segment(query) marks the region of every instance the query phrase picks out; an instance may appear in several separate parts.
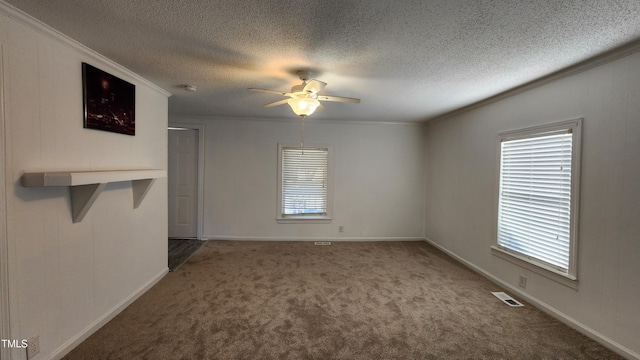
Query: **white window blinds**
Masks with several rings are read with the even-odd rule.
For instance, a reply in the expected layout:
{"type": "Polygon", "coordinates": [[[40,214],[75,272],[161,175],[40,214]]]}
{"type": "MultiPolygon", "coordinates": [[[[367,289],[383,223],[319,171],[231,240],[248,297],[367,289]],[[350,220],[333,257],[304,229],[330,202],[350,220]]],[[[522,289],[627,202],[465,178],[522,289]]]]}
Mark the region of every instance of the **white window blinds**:
{"type": "Polygon", "coordinates": [[[328,149],[324,148],[285,148],[282,148],[282,165],[281,172],[282,185],[281,213],[283,216],[290,215],[305,216],[303,215],[319,216],[323,216],[327,214],[327,195],[328,149]]]}
{"type": "Polygon", "coordinates": [[[529,137],[501,142],[500,194],[498,220],[498,246],[544,263],[561,272],[569,272],[571,244],[571,224],[572,154],[573,138],[570,128],[566,130],[534,135],[529,137]]]}

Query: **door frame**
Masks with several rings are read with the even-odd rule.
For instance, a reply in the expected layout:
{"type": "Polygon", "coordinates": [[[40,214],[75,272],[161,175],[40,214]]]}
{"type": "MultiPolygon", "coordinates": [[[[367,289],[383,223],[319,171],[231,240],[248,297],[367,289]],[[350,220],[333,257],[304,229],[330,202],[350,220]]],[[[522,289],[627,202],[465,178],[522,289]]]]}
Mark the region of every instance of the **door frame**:
{"type": "MultiPolygon", "coordinates": [[[[5,89],[6,83],[4,75],[4,56],[2,44],[0,42],[0,144],[0,293],[2,297],[0,300],[0,317],[2,320],[0,323],[0,339],[12,339],[11,334],[11,320],[10,305],[11,295],[9,292],[10,288],[9,267],[9,245],[8,238],[6,197],[7,193],[6,182],[6,148],[7,141],[5,123],[5,89]]],[[[0,347],[0,357],[8,360],[12,358],[11,349],[8,347],[0,347]]]]}
{"type": "MultiPolygon", "coordinates": [[[[203,238],[203,209],[204,203],[203,199],[204,189],[204,152],[205,148],[204,143],[205,124],[201,124],[182,122],[172,122],[171,119],[168,123],[168,128],[181,128],[193,130],[197,130],[198,134],[197,167],[197,174],[196,178],[197,184],[197,203],[196,226],[196,237],[200,240],[208,240],[203,238]]],[[[167,140],[168,138],[168,130],[167,131],[167,140]]],[[[167,166],[168,168],[168,161],[167,166]]]]}

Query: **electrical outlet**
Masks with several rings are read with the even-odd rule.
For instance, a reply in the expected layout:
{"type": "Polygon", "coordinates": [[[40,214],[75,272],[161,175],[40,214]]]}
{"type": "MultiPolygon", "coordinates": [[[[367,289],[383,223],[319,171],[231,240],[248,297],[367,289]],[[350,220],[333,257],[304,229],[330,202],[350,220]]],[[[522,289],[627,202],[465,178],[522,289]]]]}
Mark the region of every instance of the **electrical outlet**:
{"type": "Polygon", "coordinates": [[[40,336],[35,336],[28,339],[28,345],[26,350],[27,352],[27,359],[30,360],[40,352],[39,337],[40,336]]]}
{"type": "Polygon", "coordinates": [[[519,280],[519,287],[524,288],[526,288],[527,282],[527,278],[524,276],[520,275],[519,280]]]}
{"type": "Polygon", "coordinates": [[[340,224],[338,232],[339,231],[340,232],[344,232],[344,227],[345,226],[341,225],[340,224]]]}

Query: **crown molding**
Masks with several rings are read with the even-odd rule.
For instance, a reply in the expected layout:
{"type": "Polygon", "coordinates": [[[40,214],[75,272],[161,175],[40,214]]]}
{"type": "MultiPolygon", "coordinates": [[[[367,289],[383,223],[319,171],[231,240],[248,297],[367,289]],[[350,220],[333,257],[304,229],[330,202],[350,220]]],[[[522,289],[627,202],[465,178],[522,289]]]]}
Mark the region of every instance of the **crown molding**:
{"type": "MultiPolygon", "coordinates": [[[[169,122],[185,122],[194,121],[197,123],[203,123],[209,121],[232,121],[263,122],[273,122],[277,123],[286,122],[300,122],[300,117],[295,116],[290,118],[280,117],[245,117],[223,116],[189,115],[183,114],[169,113],[169,122]]],[[[330,124],[353,125],[395,125],[424,126],[425,123],[421,121],[417,122],[406,121],[404,122],[360,120],[339,120],[319,119],[306,117],[304,121],[308,124],[330,124]]]]}
{"type": "Polygon", "coordinates": [[[1,0],[0,1],[0,14],[6,15],[7,17],[20,23],[41,34],[72,48],[82,55],[95,61],[107,64],[117,71],[127,75],[127,76],[157,92],[168,97],[172,95],[171,93],[110,59],[62,33],[19,9],[1,0]]]}
{"type": "Polygon", "coordinates": [[[545,76],[505,91],[485,99],[433,118],[426,121],[432,123],[447,119],[482,107],[498,101],[541,86],[557,80],[578,74],[603,65],[638,52],[640,52],[640,40],[636,40],[608,51],[596,56],[573,65],[569,66],[545,76]]]}

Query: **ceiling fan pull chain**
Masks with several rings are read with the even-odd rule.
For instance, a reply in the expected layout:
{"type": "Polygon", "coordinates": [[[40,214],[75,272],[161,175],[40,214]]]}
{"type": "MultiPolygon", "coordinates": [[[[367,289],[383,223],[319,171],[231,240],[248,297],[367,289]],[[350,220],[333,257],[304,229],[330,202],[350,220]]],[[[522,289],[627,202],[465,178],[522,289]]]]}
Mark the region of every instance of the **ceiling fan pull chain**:
{"type": "Polygon", "coordinates": [[[304,122],[305,116],[301,116],[301,138],[300,147],[302,151],[302,155],[304,155],[304,122]]]}

